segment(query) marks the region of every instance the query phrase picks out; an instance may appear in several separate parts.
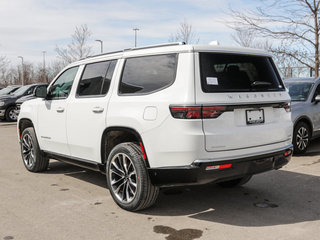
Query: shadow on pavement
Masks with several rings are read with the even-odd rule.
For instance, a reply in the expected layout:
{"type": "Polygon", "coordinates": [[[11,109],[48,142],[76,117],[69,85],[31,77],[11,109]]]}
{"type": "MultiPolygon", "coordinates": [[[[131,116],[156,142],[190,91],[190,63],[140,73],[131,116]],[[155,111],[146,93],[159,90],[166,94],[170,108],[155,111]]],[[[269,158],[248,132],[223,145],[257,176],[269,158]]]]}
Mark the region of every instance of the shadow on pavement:
{"type": "Polygon", "coordinates": [[[309,145],[306,153],[297,155],[293,155],[296,157],[313,156],[320,155],[320,138],[315,138],[317,139],[312,140],[309,145]]]}
{"type": "Polygon", "coordinates": [[[80,167],[65,163],[51,160],[50,163],[48,171],[44,172],[44,174],[62,174],[79,179],[80,180],[88,182],[104,188],[106,188],[106,182],[105,175],[101,174],[101,173],[86,169],[80,167]]]}
{"type": "MultiPolygon", "coordinates": [[[[186,216],[204,221],[215,222],[231,225],[251,227],[262,226],[271,226],[320,220],[320,177],[304,174],[279,170],[281,171],[273,171],[254,176],[246,186],[230,189],[221,188],[214,184],[201,186],[192,186],[176,188],[166,188],[161,190],[158,200],[154,207],[138,213],[153,216],[186,216]],[[261,208],[255,205],[264,206],[269,204],[271,207],[261,208]]],[[[105,176],[97,172],[82,169],[82,168],[58,162],[51,162],[49,171],[46,174],[62,174],[106,188],[106,183],[105,176]]]]}
{"type": "Polygon", "coordinates": [[[172,194],[172,189],[168,190],[169,194],[163,189],[157,203],[153,208],[143,211],[144,214],[160,216],[186,216],[201,220],[231,225],[251,227],[262,226],[268,226],[297,223],[308,221],[315,221],[320,219],[320,177],[285,171],[275,171],[254,176],[248,184],[242,187],[231,189],[224,189],[215,185],[211,185],[192,187],[176,188],[177,194],[172,194]],[[257,207],[256,203],[261,206],[269,205],[272,207],[262,208],[257,207]]]}

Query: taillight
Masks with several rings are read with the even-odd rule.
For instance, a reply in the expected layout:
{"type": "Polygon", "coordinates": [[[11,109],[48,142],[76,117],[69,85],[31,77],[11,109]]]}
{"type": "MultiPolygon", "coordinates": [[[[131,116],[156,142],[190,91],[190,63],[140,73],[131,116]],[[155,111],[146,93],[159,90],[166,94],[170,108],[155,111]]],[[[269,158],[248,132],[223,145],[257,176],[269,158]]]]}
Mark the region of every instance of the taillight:
{"type": "Polygon", "coordinates": [[[174,118],[185,119],[200,119],[201,117],[201,107],[170,107],[171,113],[174,118]]]}
{"type": "Polygon", "coordinates": [[[291,112],[291,103],[289,102],[287,102],[283,104],[283,108],[287,111],[285,112],[291,112]]]}
{"type": "Polygon", "coordinates": [[[226,109],[226,107],[224,106],[202,106],[204,107],[198,106],[181,106],[183,107],[177,106],[171,106],[170,109],[171,113],[174,118],[183,119],[201,119],[216,118],[220,116],[226,109]]]}
{"type": "Polygon", "coordinates": [[[209,118],[216,118],[220,116],[226,109],[226,107],[224,106],[208,106],[210,107],[205,106],[203,107],[202,108],[202,116],[204,119],[209,118]]]}

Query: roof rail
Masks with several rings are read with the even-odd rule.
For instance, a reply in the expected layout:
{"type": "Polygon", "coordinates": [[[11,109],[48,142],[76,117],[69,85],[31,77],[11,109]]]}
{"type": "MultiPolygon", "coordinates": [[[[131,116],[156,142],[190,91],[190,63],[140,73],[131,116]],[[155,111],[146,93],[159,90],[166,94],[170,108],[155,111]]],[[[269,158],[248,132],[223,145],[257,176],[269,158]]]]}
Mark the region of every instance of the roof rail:
{"type": "Polygon", "coordinates": [[[79,59],[82,60],[90,58],[102,56],[107,55],[118,53],[120,53],[126,51],[131,51],[145,49],[160,47],[174,46],[179,45],[184,45],[187,43],[183,42],[170,42],[172,43],[167,43],[151,45],[140,47],[130,48],[118,51],[109,52],[95,55],[90,56],[79,59]]]}
{"type": "Polygon", "coordinates": [[[140,47],[138,47],[126,49],[123,51],[136,50],[147,49],[151,48],[162,47],[173,46],[180,45],[184,45],[187,43],[183,42],[170,42],[172,43],[167,43],[159,44],[151,45],[140,47]]]}
{"type": "Polygon", "coordinates": [[[80,59],[78,60],[82,60],[86,59],[96,57],[107,55],[118,53],[120,53],[124,51],[125,50],[118,50],[120,51],[115,51],[104,53],[99,54],[95,55],[88,56],[80,59]]]}

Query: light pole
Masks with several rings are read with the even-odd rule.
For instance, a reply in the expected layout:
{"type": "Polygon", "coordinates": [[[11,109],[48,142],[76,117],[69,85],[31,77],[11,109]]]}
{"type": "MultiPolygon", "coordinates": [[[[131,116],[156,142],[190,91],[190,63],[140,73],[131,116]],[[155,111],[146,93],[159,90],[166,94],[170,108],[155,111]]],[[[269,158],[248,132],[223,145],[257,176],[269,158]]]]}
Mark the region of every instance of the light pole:
{"type": "Polygon", "coordinates": [[[133,30],[135,33],[135,47],[137,47],[137,31],[141,30],[137,28],[133,28],[133,30]]]}
{"type": "Polygon", "coordinates": [[[47,82],[46,73],[45,56],[46,52],[46,51],[42,51],[43,55],[43,78],[45,79],[42,79],[46,82],[47,82]]]}
{"type": "Polygon", "coordinates": [[[18,56],[18,58],[21,58],[22,64],[22,87],[24,84],[24,60],[22,56],[18,56]]]}
{"type": "Polygon", "coordinates": [[[101,40],[96,40],[94,41],[100,42],[101,51],[101,55],[103,52],[103,41],[101,40]]]}

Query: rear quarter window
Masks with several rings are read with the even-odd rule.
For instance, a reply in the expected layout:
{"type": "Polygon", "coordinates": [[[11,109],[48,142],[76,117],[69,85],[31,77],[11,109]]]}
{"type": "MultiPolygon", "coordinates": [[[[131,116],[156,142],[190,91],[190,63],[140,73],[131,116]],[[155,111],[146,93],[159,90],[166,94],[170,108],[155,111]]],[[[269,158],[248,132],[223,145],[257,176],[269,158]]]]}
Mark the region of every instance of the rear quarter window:
{"type": "Polygon", "coordinates": [[[270,57],[262,56],[256,56],[239,54],[205,53],[199,53],[200,57],[201,87],[204,92],[231,92],[260,91],[286,91],[275,68],[272,60],[270,57]]]}
{"type": "Polygon", "coordinates": [[[122,75],[119,88],[119,94],[130,94],[139,95],[146,94],[161,90],[171,85],[174,81],[176,76],[177,62],[177,54],[168,54],[166,55],[149,56],[130,58],[126,59],[125,64],[122,75]]]}

